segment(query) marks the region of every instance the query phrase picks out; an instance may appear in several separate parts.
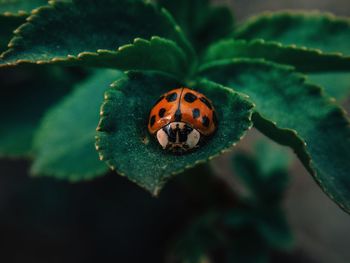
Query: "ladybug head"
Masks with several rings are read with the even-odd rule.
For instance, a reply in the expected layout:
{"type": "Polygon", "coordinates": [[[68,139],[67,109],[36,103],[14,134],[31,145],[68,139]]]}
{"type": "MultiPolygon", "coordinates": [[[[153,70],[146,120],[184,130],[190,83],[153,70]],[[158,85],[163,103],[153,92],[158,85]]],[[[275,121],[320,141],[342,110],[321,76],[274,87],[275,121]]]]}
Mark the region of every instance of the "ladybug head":
{"type": "Polygon", "coordinates": [[[171,122],[158,131],[156,135],[159,143],[165,149],[177,154],[181,154],[190,150],[198,146],[200,139],[201,135],[198,131],[187,124],[183,122],[171,122]]]}

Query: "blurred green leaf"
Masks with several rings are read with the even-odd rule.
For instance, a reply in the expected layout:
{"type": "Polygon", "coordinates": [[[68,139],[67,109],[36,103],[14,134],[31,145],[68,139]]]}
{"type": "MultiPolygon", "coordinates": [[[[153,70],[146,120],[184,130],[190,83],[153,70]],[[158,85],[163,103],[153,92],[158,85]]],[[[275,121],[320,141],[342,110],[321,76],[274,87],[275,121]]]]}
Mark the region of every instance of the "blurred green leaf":
{"type": "Polygon", "coordinates": [[[298,71],[309,72],[329,71],[350,70],[350,57],[346,57],[340,54],[335,54],[323,53],[318,50],[297,47],[295,46],[286,46],[277,42],[267,41],[260,39],[251,41],[228,39],[216,43],[209,47],[205,54],[203,63],[207,63],[220,60],[239,58],[257,58],[264,59],[282,64],[286,64],[294,66],[298,71]]]}
{"type": "MultiPolygon", "coordinates": [[[[296,45],[296,48],[320,49],[323,53],[327,52],[336,55],[350,56],[350,20],[349,18],[344,18],[325,13],[315,12],[277,12],[273,13],[268,13],[257,16],[247,21],[237,28],[235,35],[236,38],[250,40],[260,38],[269,41],[276,41],[286,45],[296,45]]],[[[350,92],[349,74],[333,74],[318,76],[316,75],[310,79],[315,83],[324,87],[327,93],[341,101],[347,98],[350,92]]],[[[328,66],[329,71],[334,71],[337,67],[337,63],[329,63],[328,66]]]]}
{"type": "Polygon", "coordinates": [[[35,68],[23,67],[4,69],[0,69],[0,78],[2,94],[0,97],[0,117],[1,121],[0,128],[0,156],[18,157],[27,156],[32,154],[32,139],[42,116],[46,110],[63,96],[71,90],[73,84],[80,80],[81,76],[72,69],[39,66],[35,68]]]}
{"type": "Polygon", "coordinates": [[[242,203],[240,208],[235,208],[223,215],[224,223],[234,233],[244,236],[249,233],[251,235],[255,235],[256,241],[261,241],[267,248],[277,250],[290,250],[294,245],[294,239],[289,225],[287,221],[285,213],[281,208],[281,204],[274,205],[272,204],[265,204],[253,206],[248,206],[242,203]]]}
{"type": "Polygon", "coordinates": [[[288,179],[287,169],[289,164],[289,151],[265,139],[260,141],[256,144],[254,154],[250,155],[243,152],[235,152],[233,160],[239,176],[250,188],[256,196],[254,202],[245,198],[236,200],[228,206],[220,208],[218,203],[212,208],[207,208],[208,212],[200,216],[191,223],[184,232],[179,235],[171,251],[173,262],[196,263],[201,262],[201,259],[205,259],[209,262],[270,262],[270,251],[288,251],[294,247],[294,239],[284,213],[281,208],[282,196],[285,190],[288,179]]]}
{"type": "Polygon", "coordinates": [[[229,148],[241,139],[251,126],[250,118],[252,105],[246,101],[246,98],[219,85],[208,81],[199,81],[193,84],[193,88],[205,94],[213,101],[217,111],[220,127],[213,137],[199,150],[183,155],[175,155],[165,152],[154,138],[149,135],[147,129],[148,115],[155,101],[171,88],[183,86],[167,76],[157,73],[130,72],[126,77],[116,82],[113,87],[106,92],[105,101],[101,110],[101,116],[96,144],[102,160],[106,161],[109,167],[151,192],[152,194],[157,195],[164,185],[172,176],[209,159],[219,154],[225,149],[229,148]]]}
{"type": "Polygon", "coordinates": [[[289,250],[293,248],[294,244],[294,238],[292,234],[292,231],[287,221],[285,212],[280,208],[276,208],[265,211],[264,212],[259,220],[256,224],[257,230],[267,243],[274,249],[285,250],[289,250]]]}
{"type": "Polygon", "coordinates": [[[47,5],[48,1],[46,0],[1,0],[0,3],[0,54],[7,49],[7,45],[10,41],[13,36],[13,31],[26,21],[26,17],[29,15],[32,10],[41,6],[47,5]]]}
{"type": "Polygon", "coordinates": [[[32,10],[41,6],[47,5],[48,1],[46,0],[1,0],[0,3],[0,13],[13,16],[24,16],[29,14],[32,10]]]}
{"type": "Polygon", "coordinates": [[[227,237],[225,233],[221,233],[217,228],[217,222],[220,215],[214,212],[210,212],[206,214],[199,217],[189,224],[187,228],[179,235],[172,245],[170,253],[172,260],[169,262],[193,263],[197,263],[206,262],[206,260],[211,263],[210,255],[214,250],[222,248],[228,242],[227,237]]]}
{"type": "Polygon", "coordinates": [[[235,30],[235,38],[248,40],[259,39],[263,39],[267,41],[276,41],[286,45],[295,45],[300,47],[304,47],[316,49],[331,53],[340,52],[346,55],[350,55],[350,47],[348,44],[350,41],[350,22],[349,18],[337,17],[327,13],[313,12],[283,12],[268,12],[252,18],[246,21],[235,30]]]}
{"type": "Polygon", "coordinates": [[[278,205],[282,202],[286,188],[289,182],[288,169],[291,159],[290,153],[284,148],[266,139],[260,139],[255,145],[253,153],[249,153],[241,151],[234,153],[232,160],[232,164],[234,173],[245,186],[249,194],[246,201],[252,202],[250,205],[264,206],[268,207],[278,205]]]}
{"type": "Polygon", "coordinates": [[[99,117],[99,109],[103,99],[103,95],[105,91],[112,82],[121,77],[121,72],[110,70],[102,70],[97,72],[76,87],[75,90],[47,112],[36,134],[34,148],[36,157],[31,170],[34,175],[46,175],[68,180],[73,181],[87,180],[99,176],[104,175],[108,169],[104,162],[100,161],[94,147],[94,140],[99,117]]]}
{"type": "Polygon", "coordinates": [[[237,153],[233,159],[234,169],[236,172],[236,174],[246,187],[249,194],[248,198],[255,203],[269,204],[273,204],[281,202],[284,192],[288,184],[288,175],[286,171],[282,170],[276,170],[272,172],[268,173],[264,173],[259,165],[256,160],[248,155],[241,153],[237,153]]]}
{"type": "Polygon", "coordinates": [[[256,103],[256,112],[253,116],[254,125],[265,134],[279,143],[291,146],[310,173],[328,196],[346,211],[350,213],[350,179],[348,175],[350,168],[350,135],[349,122],[342,109],[332,102],[330,98],[324,95],[319,87],[305,83],[305,77],[294,72],[291,68],[258,60],[251,60],[247,59],[221,63],[213,63],[202,68],[202,73],[211,79],[228,86],[234,90],[242,92],[250,96],[252,102],[256,103]]]}
{"type": "Polygon", "coordinates": [[[179,28],[165,10],[160,10],[149,1],[119,0],[104,0],[94,1],[75,0],[71,1],[52,1],[49,6],[40,8],[28,18],[28,22],[16,30],[15,36],[9,44],[10,49],[3,54],[2,65],[24,63],[59,63],[76,61],[79,57],[86,56],[96,58],[101,52],[103,57],[111,63],[110,57],[117,48],[131,43],[136,38],[150,39],[154,36],[164,37],[177,43],[184,51],[189,58],[192,54],[192,49],[179,28]]]}
{"type": "Polygon", "coordinates": [[[220,262],[239,262],[243,263],[250,262],[269,262],[270,255],[271,251],[282,250],[290,250],[294,244],[290,229],[282,212],[278,206],[271,209],[260,210],[257,208],[245,207],[243,208],[234,208],[227,211],[210,211],[193,220],[182,234],[178,236],[172,247],[171,253],[174,259],[172,262],[197,263],[204,258],[208,258],[209,262],[216,262],[220,257],[220,262]]]}
{"type": "Polygon", "coordinates": [[[228,7],[211,5],[210,0],[176,0],[178,1],[170,0],[158,0],[159,3],[171,12],[175,19],[195,46],[198,52],[211,43],[231,33],[233,29],[233,19],[231,11],[228,7]]]}
{"type": "Polygon", "coordinates": [[[346,73],[344,72],[342,73],[330,73],[314,74],[308,75],[308,77],[307,81],[311,83],[314,83],[321,86],[323,88],[324,88],[327,94],[335,98],[338,102],[343,102],[349,97],[350,93],[350,73],[346,73]]]}
{"type": "Polygon", "coordinates": [[[7,45],[12,37],[13,31],[19,26],[23,23],[25,22],[25,16],[9,16],[1,15],[0,13],[0,53],[6,50],[7,46],[7,45]]]}
{"type": "Polygon", "coordinates": [[[277,171],[281,171],[287,173],[288,168],[290,164],[292,158],[287,148],[276,144],[276,143],[264,139],[260,139],[256,144],[254,148],[255,150],[255,156],[257,164],[259,168],[260,173],[263,176],[268,177],[277,171]]]}

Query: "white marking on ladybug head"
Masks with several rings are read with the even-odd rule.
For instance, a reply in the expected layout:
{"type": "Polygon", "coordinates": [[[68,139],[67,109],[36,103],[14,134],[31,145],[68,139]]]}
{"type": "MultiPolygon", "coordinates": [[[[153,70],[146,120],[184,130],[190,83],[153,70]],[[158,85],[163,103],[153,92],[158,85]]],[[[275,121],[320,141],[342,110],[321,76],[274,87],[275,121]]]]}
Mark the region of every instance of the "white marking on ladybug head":
{"type": "Polygon", "coordinates": [[[186,144],[188,145],[189,149],[193,149],[194,148],[198,145],[200,138],[200,133],[195,129],[193,129],[192,132],[191,132],[188,134],[186,144]]]}
{"type": "Polygon", "coordinates": [[[183,122],[172,122],[167,125],[161,129],[157,132],[156,136],[160,145],[165,149],[169,150],[175,153],[183,153],[194,148],[198,146],[200,140],[201,134],[196,130],[187,124],[183,122]]]}
{"type": "Polygon", "coordinates": [[[167,149],[166,148],[169,142],[168,137],[168,136],[164,130],[163,129],[159,129],[161,130],[158,130],[157,135],[156,133],[157,139],[159,143],[163,148],[163,149],[167,149]]]}

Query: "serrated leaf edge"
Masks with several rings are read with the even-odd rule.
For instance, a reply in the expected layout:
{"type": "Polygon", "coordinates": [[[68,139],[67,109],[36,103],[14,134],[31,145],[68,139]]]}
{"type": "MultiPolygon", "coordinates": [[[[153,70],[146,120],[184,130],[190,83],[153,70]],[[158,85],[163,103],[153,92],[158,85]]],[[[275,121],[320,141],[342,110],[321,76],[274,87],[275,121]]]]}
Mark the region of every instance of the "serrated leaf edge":
{"type": "MultiPolygon", "coordinates": [[[[256,111],[253,113],[261,117],[262,120],[267,122],[275,127],[277,131],[284,133],[288,135],[295,136],[294,139],[301,144],[299,145],[292,145],[287,143],[285,144],[293,148],[306,168],[316,180],[315,181],[320,185],[322,190],[342,209],[346,212],[350,214],[350,210],[340,203],[334,198],[333,194],[328,191],[327,187],[324,186],[323,181],[319,178],[318,173],[315,168],[314,163],[307,149],[307,143],[301,138],[296,130],[287,128],[282,128],[278,127],[278,123],[270,120],[256,111]],[[298,152],[299,149],[295,149],[294,147],[301,147],[302,152],[298,152]],[[304,158],[308,158],[305,161],[304,158]]],[[[337,104],[335,99],[327,95],[322,87],[314,84],[307,83],[307,76],[301,73],[295,71],[293,67],[279,64],[264,60],[265,59],[231,59],[232,62],[237,62],[244,61],[252,63],[258,63],[267,64],[283,70],[287,70],[302,83],[312,89],[318,92],[320,96],[324,98],[326,105],[333,107],[335,113],[336,112],[348,122],[346,127],[350,135],[350,121],[349,117],[347,113],[342,107],[337,104]]],[[[209,68],[211,63],[209,63],[200,69],[203,70],[209,68]]],[[[212,63],[212,65],[216,66],[216,63],[212,63]]],[[[226,64],[229,60],[225,61],[226,64]]]]}
{"type": "MultiPolygon", "coordinates": [[[[250,124],[244,132],[240,135],[239,139],[230,146],[207,158],[206,159],[198,160],[192,164],[188,165],[177,171],[170,173],[170,177],[157,183],[157,186],[153,189],[151,193],[153,197],[158,197],[160,193],[166,182],[176,175],[180,174],[189,169],[193,168],[198,165],[208,162],[225,153],[232,151],[237,144],[247,133],[253,126],[252,119],[254,104],[250,102],[251,106],[247,120],[249,120],[250,124]]],[[[126,177],[126,172],[121,171],[108,159],[108,155],[104,155],[104,148],[100,144],[100,140],[98,135],[95,136],[96,141],[95,146],[96,149],[99,154],[100,160],[105,162],[109,167],[119,175],[126,177]]],[[[106,132],[103,127],[104,118],[108,117],[108,113],[105,109],[105,105],[111,100],[112,100],[110,90],[105,91],[104,101],[101,106],[100,115],[100,121],[96,129],[97,132],[106,132]]],[[[117,90],[123,85],[125,81],[128,81],[128,76],[125,76],[110,85],[111,88],[115,88],[117,90]]],[[[236,92],[231,89],[220,84],[219,85],[225,90],[230,93],[236,96],[242,96],[241,93],[236,92]]],[[[127,179],[136,184],[144,189],[148,192],[151,190],[141,185],[135,180],[129,178],[127,179]]],[[[249,97],[245,94],[244,97],[246,99],[249,97]]]]}
{"type": "MultiPolygon", "coordinates": [[[[58,0],[50,0],[47,5],[36,8],[31,11],[29,16],[26,18],[26,22],[13,31],[14,35],[8,45],[8,49],[1,54],[0,55],[0,68],[3,67],[16,66],[22,64],[36,64],[40,65],[44,64],[63,63],[61,64],[67,63],[71,61],[79,61],[85,58],[85,56],[97,56],[101,54],[105,54],[109,52],[113,53],[119,50],[127,47],[131,45],[136,45],[140,39],[147,41],[147,40],[140,38],[136,37],[131,43],[116,47],[116,51],[103,49],[99,49],[95,51],[85,51],[81,52],[76,55],[69,54],[65,57],[55,57],[48,60],[42,60],[34,61],[27,59],[19,59],[14,62],[10,63],[2,63],[1,59],[2,60],[6,59],[6,56],[14,51],[18,41],[22,39],[21,33],[26,27],[30,26],[32,21],[38,18],[38,13],[44,10],[50,10],[55,9],[55,4],[61,2],[58,0]]],[[[179,33],[178,35],[186,46],[187,50],[183,50],[175,41],[157,36],[152,36],[150,42],[154,41],[156,39],[164,39],[170,42],[173,42],[179,51],[184,54],[188,56],[189,62],[189,66],[191,63],[195,64],[196,60],[196,56],[192,46],[186,38],[181,28],[176,23],[174,19],[171,15],[165,8],[162,8],[157,10],[170,21],[171,21],[174,26],[174,30],[179,33]]],[[[143,0],[144,4],[151,6],[156,9],[159,8],[151,1],[143,0]]],[[[195,68],[195,65],[192,65],[192,68],[195,68]]]]}
{"type": "Polygon", "coordinates": [[[15,12],[11,12],[5,11],[7,12],[0,13],[0,16],[9,17],[24,17],[22,18],[29,16],[30,14],[31,13],[23,10],[18,10],[18,11],[14,13],[15,12]]]}
{"type": "MultiPolygon", "coordinates": [[[[324,18],[331,22],[346,23],[350,28],[350,19],[347,17],[337,16],[330,12],[326,12],[315,10],[310,11],[300,10],[290,10],[282,10],[277,12],[271,11],[266,11],[256,15],[252,16],[245,21],[241,24],[237,26],[233,33],[233,37],[235,37],[248,28],[253,24],[262,19],[267,19],[271,20],[276,18],[285,16],[288,17],[304,17],[302,18],[319,17],[324,18]]],[[[327,52],[327,54],[344,55],[342,52],[327,52]]],[[[304,49],[309,49],[308,47],[302,46],[297,47],[304,49]]]]}
{"type": "MultiPolygon", "coordinates": [[[[237,45],[247,44],[247,47],[251,47],[257,44],[266,45],[267,45],[271,48],[277,47],[282,49],[289,50],[291,49],[297,51],[307,51],[312,53],[312,54],[325,56],[328,57],[334,57],[336,58],[350,60],[350,56],[344,55],[343,53],[339,52],[325,52],[320,49],[313,48],[309,48],[304,46],[299,46],[294,44],[286,45],[276,41],[267,41],[263,39],[258,38],[258,39],[249,40],[239,39],[227,39],[217,42],[208,48],[208,53],[212,47],[213,48],[218,45],[223,44],[231,43],[234,45],[239,44],[237,45]]],[[[214,62],[219,60],[208,60],[204,59],[204,63],[214,62]]],[[[218,59],[221,60],[225,60],[223,59],[218,59]]]]}
{"type": "MultiPolygon", "coordinates": [[[[227,65],[231,63],[238,63],[242,62],[249,63],[254,63],[269,64],[277,66],[281,69],[294,71],[295,67],[291,65],[280,64],[269,61],[263,58],[258,58],[254,59],[248,58],[234,58],[232,59],[225,59],[212,61],[207,63],[203,63],[199,68],[198,70],[198,74],[203,74],[204,71],[213,67],[219,66],[223,66],[227,65]]],[[[245,95],[249,97],[249,96],[245,94],[245,95]]]]}

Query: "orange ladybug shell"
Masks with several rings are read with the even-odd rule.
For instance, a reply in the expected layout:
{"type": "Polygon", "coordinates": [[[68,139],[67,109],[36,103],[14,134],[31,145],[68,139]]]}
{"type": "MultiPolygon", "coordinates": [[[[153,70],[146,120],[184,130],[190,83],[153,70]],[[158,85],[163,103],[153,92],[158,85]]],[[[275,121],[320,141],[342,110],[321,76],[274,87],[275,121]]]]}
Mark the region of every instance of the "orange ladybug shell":
{"type": "Polygon", "coordinates": [[[148,129],[151,134],[155,134],[159,130],[171,122],[184,122],[188,124],[193,128],[199,131],[203,136],[208,136],[214,133],[217,127],[217,119],[215,110],[210,100],[200,93],[191,89],[182,87],[170,91],[160,97],[153,107],[150,113],[148,125],[148,129]]]}

